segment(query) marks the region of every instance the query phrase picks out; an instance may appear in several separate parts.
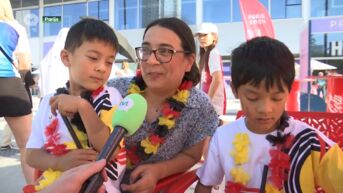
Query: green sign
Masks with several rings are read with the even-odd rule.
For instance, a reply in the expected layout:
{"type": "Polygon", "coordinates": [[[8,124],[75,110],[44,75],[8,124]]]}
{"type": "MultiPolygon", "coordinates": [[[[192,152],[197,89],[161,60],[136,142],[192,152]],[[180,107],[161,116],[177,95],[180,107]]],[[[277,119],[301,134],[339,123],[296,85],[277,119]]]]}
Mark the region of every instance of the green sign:
{"type": "Polygon", "coordinates": [[[44,16],[42,17],[43,23],[60,23],[61,21],[61,16],[44,16]]]}

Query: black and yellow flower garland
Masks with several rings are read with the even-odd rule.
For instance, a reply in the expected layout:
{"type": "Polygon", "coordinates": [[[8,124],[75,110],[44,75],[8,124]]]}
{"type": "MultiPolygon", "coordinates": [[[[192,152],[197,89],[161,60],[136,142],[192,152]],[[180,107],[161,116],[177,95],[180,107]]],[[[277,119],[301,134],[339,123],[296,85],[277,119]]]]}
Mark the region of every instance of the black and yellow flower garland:
{"type": "MultiPolygon", "coordinates": [[[[126,147],[128,160],[128,167],[135,165],[144,160],[146,160],[152,155],[157,153],[159,147],[165,142],[165,138],[171,130],[175,127],[176,119],[179,117],[182,110],[186,105],[190,94],[190,90],[192,86],[192,81],[184,81],[177,90],[176,94],[166,100],[166,101],[163,105],[161,115],[158,119],[158,125],[155,131],[143,140],[136,143],[138,144],[128,147],[126,147]]],[[[136,77],[131,80],[131,84],[128,91],[128,94],[136,93],[141,94],[145,91],[146,85],[140,73],[137,73],[136,77]]]]}

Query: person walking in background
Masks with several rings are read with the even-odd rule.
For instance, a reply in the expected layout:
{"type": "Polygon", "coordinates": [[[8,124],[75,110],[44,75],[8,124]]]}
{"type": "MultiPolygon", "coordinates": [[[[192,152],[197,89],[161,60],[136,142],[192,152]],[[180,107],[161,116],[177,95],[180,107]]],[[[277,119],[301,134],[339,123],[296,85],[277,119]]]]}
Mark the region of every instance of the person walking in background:
{"type": "Polygon", "coordinates": [[[4,127],[2,134],[1,142],[1,146],[0,149],[3,150],[8,150],[12,149],[12,145],[11,144],[13,133],[12,133],[10,128],[7,123],[4,127]]]}
{"type": "Polygon", "coordinates": [[[216,25],[212,23],[202,23],[199,28],[195,35],[198,38],[200,46],[200,56],[199,67],[201,75],[201,89],[208,94],[210,98],[212,103],[215,108],[218,115],[222,115],[226,113],[226,98],[224,81],[223,72],[223,68],[222,59],[218,49],[215,48],[218,42],[218,30],[216,25]]]}
{"type": "Polygon", "coordinates": [[[317,96],[321,97],[324,101],[326,97],[326,77],[325,79],[324,74],[323,72],[319,72],[318,75],[316,82],[317,88],[317,96]]]}
{"type": "Polygon", "coordinates": [[[121,68],[116,70],[116,76],[121,77],[129,76],[130,77],[134,76],[134,72],[131,70],[129,66],[129,62],[127,60],[123,60],[121,66],[121,68]]]}
{"type": "Polygon", "coordinates": [[[31,62],[29,44],[25,28],[14,19],[11,5],[9,0],[2,0],[0,4],[0,46],[1,50],[0,55],[0,107],[0,117],[4,117],[14,135],[17,144],[19,148],[21,165],[24,176],[27,183],[33,183],[33,169],[28,166],[24,158],[26,151],[25,147],[31,131],[31,123],[32,119],[31,110],[32,105],[28,94],[25,88],[22,80],[18,71],[31,71],[31,62]]]}
{"type": "MultiPolygon", "coordinates": [[[[35,82],[31,73],[31,70],[20,70],[19,72],[22,80],[24,83],[25,88],[29,96],[30,101],[31,105],[31,109],[33,107],[32,104],[32,97],[30,89],[30,87],[34,85],[35,83],[35,82]]],[[[4,150],[11,149],[11,142],[13,134],[7,123],[4,128],[2,137],[1,142],[1,150],[4,150]]]]}
{"type": "MultiPolygon", "coordinates": [[[[223,73],[223,69],[222,60],[218,49],[215,48],[218,42],[218,30],[216,25],[212,23],[202,23],[199,28],[195,35],[198,39],[200,46],[200,56],[199,67],[201,75],[201,79],[200,88],[206,93],[207,93],[218,115],[222,115],[226,113],[226,97],[223,73]]],[[[205,141],[203,149],[203,155],[205,159],[206,159],[210,137],[208,137],[205,141]]]]}

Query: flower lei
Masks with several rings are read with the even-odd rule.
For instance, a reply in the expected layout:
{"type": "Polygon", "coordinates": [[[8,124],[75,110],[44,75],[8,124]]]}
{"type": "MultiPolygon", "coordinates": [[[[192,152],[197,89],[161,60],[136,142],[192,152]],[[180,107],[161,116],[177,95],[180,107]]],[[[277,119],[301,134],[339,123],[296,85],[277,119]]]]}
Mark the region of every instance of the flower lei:
{"type": "MultiPolygon", "coordinates": [[[[44,145],[44,149],[48,151],[50,154],[60,156],[58,155],[63,155],[70,151],[70,150],[75,149],[77,148],[75,143],[73,142],[68,142],[60,144],[59,142],[60,138],[61,138],[57,128],[58,128],[58,119],[54,118],[51,122],[46,128],[44,133],[47,138],[47,140],[45,144],[44,145]]],[[[52,183],[58,178],[61,176],[62,172],[60,171],[49,168],[43,172],[42,173],[40,177],[35,184],[31,184],[24,187],[23,190],[26,193],[33,193],[41,190],[52,183]]],[[[74,129],[75,132],[83,147],[86,148],[88,147],[88,139],[86,133],[83,132],[78,129],[74,129]]]]}
{"type": "MultiPolygon", "coordinates": [[[[232,181],[228,181],[225,188],[225,193],[241,193],[242,191],[255,192],[259,192],[259,189],[255,188],[250,188],[246,187],[246,185],[250,179],[250,175],[242,169],[244,168],[241,166],[249,161],[249,146],[250,144],[249,135],[245,133],[237,133],[233,142],[233,149],[230,153],[234,160],[235,166],[231,169],[230,173],[232,177],[232,181]]],[[[276,149],[271,149],[269,152],[271,157],[271,161],[268,165],[271,169],[271,175],[269,179],[271,183],[267,183],[265,189],[265,193],[281,193],[280,189],[282,188],[284,180],[286,180],[287,175],[290,165],[289,161],[290,159],[288,154],[282,151],[291,147],[294,137],[291,135],[285,135],[281,143],[276,144],[276,149]]]]}
{"type": "MultiPolygon", "coordinates": [[[[158,119],[158,125],[154,132],[144,139],[136,144],[130,147],[126,146],[128,164],[127,164],[129,168],[157,153],[159,147],[165,142],[165,138],[171,130],[175,127],[176,119],[179,117],[182,110],[185,106],[188,100],[190,94],[190,90],[193,85],[191,81],[183,81],[183,82],[178,89],[177,92],[164,103],[161,115],[158,119]]],[[[142,94],[146,87],[145,83],[139,70],[136,76],[132,79],[129,87],[128,94],[139,93],[137,94],[142,94]]]]}
{"type": "Polygon", "coordinates": [[[249,153],[250,149],[249,148],[250,142],[248,134],[244,133],[239,133],[237,134],[236,134],[235,138],[232,143],[233,145],[233,149],[230,153],[234,160],[235,165],[236,166],[231,169],[230,173],[232,177],[233,181],[228,181],[228,182],[225,188],[225,192],[228,193],[228,192],[237,193],[241,192],[242,190],[246,190],[246,185],[250,178],[249,173],[245,172],[242,166],[243,164],[248,162],[249,160],[249,153]]]}
{"type": "Polygon", "coordinates": [[[283,185],[283,182],[287,180],[288,172],[290,168],[290,158],[288,154],[285,152],[288,152],[292,145],[294,140],[294,136],[289,133],[288,134],[284,134],[283,132],[285,128],[289,126],[288,121],[289,118],[286,112],[284,112],[281,117],[280,120],[280,124],[277,130],[277,135],[275,136],[271,135],[267,135],[266,138],[272,145],[276,147],[275,149],[271,149],[269,152],[271,159],[270,163],[268,165],[271,170],[271,174],[269,178],[273,185],[275,187],[278,189],[282,189],[283,185]]]}
{"type": "MultiPolygon", "coordinates": [[[[54,118],[46,128],[44,132],[47,139],[44,145],[44,149],[48,151],[50,154],[60,156],[58,155],[63,155],[73,149],[77,149],[75,142],[66,142],[61,144],[59,141],[61,137],[58,131],[58,125],[59,123],[57,118],[54,118]]],[[[50,168],[41,173],[41,175],[34,184],[30,184],[23,187],[23,193],[33,193],[39,191],[43,189],[47,186],[51,184],[58,178],[62,175],[62,172],[50,168]]],[[[70,121],[75,125],[77,129],[74,129],[75,133],[77,137],[80,141],[83,148],[89,148],[88,139],[83,123],[79,114],[78,114],[70,121]]],[[[87,92],[83,93],[82,97],[91,102],[91,96],[94,97],[98,95],[104,88],[100,86],[98,89],[92,92],[87,92]]],[[[68,94],[68,90],[65,87],[56,89],[57,94],[68,94]]],[[[69,88],[69,82],[65,85],[69,88]]]]}
{"type": "Polygon", "coordinates": [[[269,150],[269,153],[271,157],[271,161],[268,165],[271,169],[271,175],[269,178],[273,185],[279,189],[283,188],[283,183],[286,179],[287,181],[288,172],[290,168],[290,157],[285,151],[289,149],[291,146],[293,142],[294,138],[294,136],[288,134],[283,137],[285,139],[284,143],[279,143],[275,144],[276,148],[277,149],[273,149],[269,150]]]}

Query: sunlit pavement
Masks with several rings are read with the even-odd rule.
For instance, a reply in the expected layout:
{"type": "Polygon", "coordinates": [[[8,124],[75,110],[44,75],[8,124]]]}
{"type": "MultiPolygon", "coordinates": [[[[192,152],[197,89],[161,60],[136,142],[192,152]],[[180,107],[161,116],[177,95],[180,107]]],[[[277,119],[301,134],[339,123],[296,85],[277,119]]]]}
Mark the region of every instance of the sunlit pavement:
{"type": "MultiPolygon", "coordinates": [[[[0,192],[3,193],[20,193],[22,192],[22,188],[25,184],[25,180],[20,168],[19,151],[15,143],[14,137],[12,137],[12,149],[6,150],[0,150],[0,192]]],[[[4,129],[5,123],[6,125],[4,118],[0,118],[0,141],[2,138],[2,134],[4,129]]],[[[39,101],[39,97],[33,97],[33,112],[37,111],[39,101]]]]}

